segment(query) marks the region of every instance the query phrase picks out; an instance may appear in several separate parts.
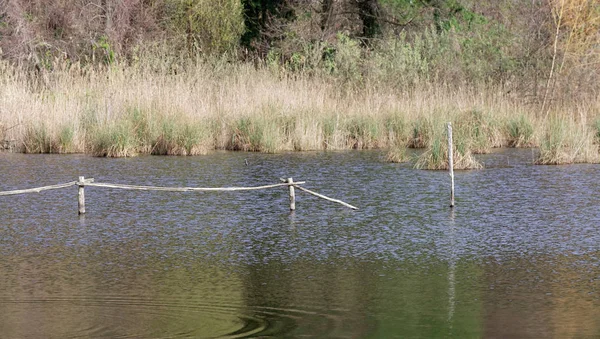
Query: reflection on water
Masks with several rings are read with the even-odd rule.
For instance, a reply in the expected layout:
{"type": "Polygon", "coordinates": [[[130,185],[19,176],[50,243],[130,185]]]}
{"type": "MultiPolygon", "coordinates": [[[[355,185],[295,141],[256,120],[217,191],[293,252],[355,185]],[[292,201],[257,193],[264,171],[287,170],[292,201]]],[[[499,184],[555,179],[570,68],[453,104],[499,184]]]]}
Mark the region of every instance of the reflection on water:
{"type": "Polygon", "coordinates": [[[200,157],[143,157],[128,159],[104,159],[79,156],[0,154],[0,191],[69,182],[82,175],[104,182],[167,186],[247,186],[278,182],[280,177],[307,180],[307,187],[360,207],[358,212],[297,192],[297,210],[290,214],[286,189],[235,193],[179,193],[122,191],[92,187],[86,189],[87,215],[77,216],[77,188],[0,198],[0,333],[6,338],[73,337],[116,338],[230,337],[430,338],[435,337],[600,337],[600,250],[600,165],[531,166],[531,151],[510,150],[482,157],[486,170],[456,173],[456,208],[450,211],[447,173],[413,170],[409,166],[383,163],[379,152],[294,153],[274,155],[220,152],[200,157]]]}

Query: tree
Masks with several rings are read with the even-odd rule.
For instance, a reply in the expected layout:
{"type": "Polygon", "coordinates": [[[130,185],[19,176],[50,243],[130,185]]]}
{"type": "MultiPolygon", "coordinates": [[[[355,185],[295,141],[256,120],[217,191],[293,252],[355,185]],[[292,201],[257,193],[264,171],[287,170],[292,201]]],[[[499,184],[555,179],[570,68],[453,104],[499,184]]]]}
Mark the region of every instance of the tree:
{"type": "Polygon", "coordinates": [[[379,4],[377,0],[358,0],[357,5],[359,18],[362,24],[362,38],[372,38],[376,36],[381,32],[380,28],[379,11],[379,4]]]}
{"type": "Polygon", "coordinates": [[[270,39],[268,32],[272,23],[274,18],[284,18],[292,16],[291,9],[286,0],[242,0],[245,25],[245,31],[241,38],[241,44],[247,48],[256,49],[261,41],[270,39]]]}
{"type": "Polygon", "coordinates": [[[554,29],[552,49],[552,60],[545,88],[541,110],[542,114],[548,114],[549,102],[553,99],[556,86],[557,77],[567,72],[583,67],[587,69],[597,69],[596,65],[600,64],[600,3],[595,0],[547,0],[551,10],[554,29]]]}
{"type": "Polygon", "coordinates": [[[176,35],[185,36],[186,46],[190,55],[203,54],[222,54],[237,48],[244,30],[243,7],[240,0],[167,0],[167,13],[170,29],[175,31],[176,35]]]}

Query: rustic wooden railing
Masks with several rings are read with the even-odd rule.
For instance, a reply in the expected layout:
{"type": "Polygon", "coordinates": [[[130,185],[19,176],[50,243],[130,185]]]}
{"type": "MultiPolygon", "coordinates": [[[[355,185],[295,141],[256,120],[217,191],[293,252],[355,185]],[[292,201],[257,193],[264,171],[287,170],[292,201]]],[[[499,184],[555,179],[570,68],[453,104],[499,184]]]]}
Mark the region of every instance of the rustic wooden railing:
{"type": "Polygon", "coordinates": [[[357,210],[358,208],[340,200],[331,198],[300,186],[306,182],[302,181],[294,182],[292,178],[285,179],[281,179],[282,183],[273,184],[249,187],[211,187],[207,188],[197,187],[175,187],[145,186],[107,183],[96,183],[93,178],[85,178],[81,175],[77,181],[53,185],[27,189],[4,191],[0,191],[0,196],[4,196],[31,193],[37,193],[48,190],[60,189],[78,185],[78,210],[79,214],[85,214],[85,187],[87,186],[117,189],[152,191],[185,192],[193,191],[202,192],[221,192],[244,191],[258,190],[275,188],[284,186],[288,188],[290,204],[290,210],[295,210],[295,188],[315,196],[329,201],[338,203],[346,207],[357,210]]]}

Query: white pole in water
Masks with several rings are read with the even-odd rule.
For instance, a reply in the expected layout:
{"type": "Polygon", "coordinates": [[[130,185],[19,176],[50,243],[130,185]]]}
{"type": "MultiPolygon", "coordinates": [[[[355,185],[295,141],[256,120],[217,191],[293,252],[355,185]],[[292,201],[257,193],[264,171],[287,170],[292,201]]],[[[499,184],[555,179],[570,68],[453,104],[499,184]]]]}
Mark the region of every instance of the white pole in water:
{"type": "Polygon", "coordinates": [[[451,179],[451,200],[450,207],[453,208],[455,203],[454,184],[453,160],[453,150],[452,129],[451,122],[448,122],[447,126],[448,136],[448,156],[449,172],[451,179]]]}
{"type": "Polygon", "coordinates": [[[78,191],[78,211],[80,215],[85,214],[85,199],[84,186],[85,180],[84,176],[79,176],[79,182],[76,184],[79,186],[78,191]]]}
{"type": "Polygon", "coordinates": [[[295,210],[295,193],[294,186],[290,184],[293,184],[293,178],[288,178],[287,181],[290,185],[289,186],[289,192],[290,206],[290,210],[293,211],[295,210]]]}

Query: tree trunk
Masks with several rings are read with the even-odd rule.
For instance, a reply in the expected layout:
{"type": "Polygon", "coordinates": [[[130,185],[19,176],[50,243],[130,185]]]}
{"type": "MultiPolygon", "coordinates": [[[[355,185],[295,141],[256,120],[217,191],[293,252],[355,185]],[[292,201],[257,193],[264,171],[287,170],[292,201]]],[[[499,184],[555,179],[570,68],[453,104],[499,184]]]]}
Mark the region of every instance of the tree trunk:
{"type": "Polygon", "coordinates": [[[380,27],[378,18],[379,12],[379,6],[377,0],[358,0],[359,17],[362,23],[362,36],[366,38],[371,38],[375,36],[380,33],[380,27]]]}

